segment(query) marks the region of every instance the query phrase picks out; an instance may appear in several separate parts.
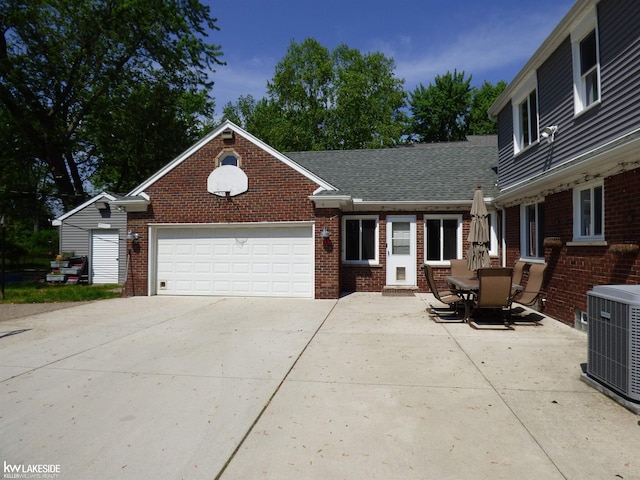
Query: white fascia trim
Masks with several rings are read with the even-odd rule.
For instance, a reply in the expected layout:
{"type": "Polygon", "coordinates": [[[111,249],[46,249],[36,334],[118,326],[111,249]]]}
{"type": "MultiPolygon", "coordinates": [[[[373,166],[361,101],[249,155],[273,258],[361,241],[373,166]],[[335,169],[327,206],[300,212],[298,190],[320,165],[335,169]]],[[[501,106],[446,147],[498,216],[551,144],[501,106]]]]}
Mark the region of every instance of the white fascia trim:
{"type": "Polygon", "coordinates": [[[52,223],[53,226],[60,226],[64,220],[87,207],[88,206],[102,199],[106,199],[111,203],[116,200],[116,197],[106,192],[101,192],[101,193],[93,197],[87,201],[70,211],[53,220],[52,223]]]}
{"type": "Polygon", "coordinates": [[[209,223],[148,223],[149,228],[159,229],[200,228],[236,228],[240,227],[245,228],[256,228],[279,227],[310,226],[314,225],[315,221],[285,221],[271,222],[266,221],[262,222],[231,222],[209,223]]]}
{"type": "Polygon", "coordinates": [[[146,211],[147,207],[150,203],[150,199],[147,194],[142,193],[142,194],[135,196],[138,198],[133,198],[129,197],[122,199],[116,200],[109,203],[118,207],[123,207],[126,211],[131,212],[135,212],[146,211]]]}
{"type": "MultiPolygon", "coordinates": [[[[409,201],[364,201],[360,199],[354,199],[353,204],[354,208],[361,210],[365,209],[392,210],[396,211],[404,209],[437,210],[448,210],[469,209],[473,200],[435,201],[427,201],[423,200],[409,201]]],[[[493,199],[485,196],[485,203],[491,203],[493,199]]]]}
{"type": "Polygon", "coordinates": [[[141,194],[146,189],[172,170],[178,166],[214,138],[221,134],[223,130],[231,129],[237,134],[243,137],[261,149],[265,151],[303,175],[307,178],[326,190],[337,190],[336,188],[282,154],[233,123],[227,120],[165,166],[129,193],[128,196],[133,196],[141,194]]]}
{"type": "Polygon", "coordinates": [[[308,197],[308,199],[314,203],[318,208],[340,208],[353,203],[352,197],[347,195],[330,195],[332,196],[316,195],[315,194],[308,197]]]}

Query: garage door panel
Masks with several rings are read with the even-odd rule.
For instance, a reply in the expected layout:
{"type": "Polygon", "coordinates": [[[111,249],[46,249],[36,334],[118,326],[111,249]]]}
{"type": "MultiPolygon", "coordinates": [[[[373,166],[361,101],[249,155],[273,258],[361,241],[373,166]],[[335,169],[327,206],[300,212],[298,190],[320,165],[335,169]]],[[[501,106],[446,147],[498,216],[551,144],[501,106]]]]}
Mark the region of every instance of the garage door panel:
{"type": "Polygon", "coordinates": [[[313,243],[311,225],[303,226],[243,227],[169,228],[158,230],[157,280],[164,283],[165,288],[158,288],[158,294],[265,296],[288,296],[311,297],[313,293],[313,243]]]}

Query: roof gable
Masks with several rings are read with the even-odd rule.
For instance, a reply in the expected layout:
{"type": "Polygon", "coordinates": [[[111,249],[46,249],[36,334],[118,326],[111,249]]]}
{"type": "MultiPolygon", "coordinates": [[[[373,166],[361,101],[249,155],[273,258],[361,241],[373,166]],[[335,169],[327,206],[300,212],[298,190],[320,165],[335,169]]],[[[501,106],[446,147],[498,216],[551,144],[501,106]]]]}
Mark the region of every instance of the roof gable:
{"type": "Polygon", "coordinates": [[[118,197],[110,193],[106,192],[102,192],[91,198],[82,204],[58,217],[53,221],[54,226],[57,226],[61,222],[77,213],[85,208],[90,205],[98,201],[102,200],[111,201],[115,201],[118,197]]]}
{"type": "Polygon", "coordinates": [[[137,196],[143,194],[146,189],[163,177],[193,155],[207,144],[214,138],[220,135],[226,130],[230,130],[247,140],[318,185],[319,189],[326,190],[335,190],[335,187],[317,175],[271,147],[232,122],[227,120],[220,125],[169,163],[130,192],[126,196],[137,196]]]}

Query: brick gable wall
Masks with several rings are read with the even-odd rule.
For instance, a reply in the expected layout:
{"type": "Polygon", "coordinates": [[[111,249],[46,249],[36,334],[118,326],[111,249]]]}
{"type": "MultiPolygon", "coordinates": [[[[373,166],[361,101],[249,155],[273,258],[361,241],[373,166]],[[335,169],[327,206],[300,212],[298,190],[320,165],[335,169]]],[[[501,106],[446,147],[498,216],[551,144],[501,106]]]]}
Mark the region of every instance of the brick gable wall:
{"type": "Polygon", "coordinates": [[[148,224],[167,223],[212,223],[316,221],[315,244],[316,298],[337,298],[340,290],[339,279],[339,248],[327,249],[317,233],[326,225],[335,235],[334,243],[338,238],[339,220],[337,211],[316,210],[308,197],[318,188],[317,184],[237,134],[232,142],[216,137],[145,190],[152,200],[146,212],[128,214],[128,229],[141,235],[139,244],[128,244],[128,277],[125,287],[126,295],[148,295],[148,224]],[[249,191],[228,199],[207,192],[207,178],[215,167],[215,159],[224,148],[232,148],[241,158],[241,168],[248,175],[249,191]]]}

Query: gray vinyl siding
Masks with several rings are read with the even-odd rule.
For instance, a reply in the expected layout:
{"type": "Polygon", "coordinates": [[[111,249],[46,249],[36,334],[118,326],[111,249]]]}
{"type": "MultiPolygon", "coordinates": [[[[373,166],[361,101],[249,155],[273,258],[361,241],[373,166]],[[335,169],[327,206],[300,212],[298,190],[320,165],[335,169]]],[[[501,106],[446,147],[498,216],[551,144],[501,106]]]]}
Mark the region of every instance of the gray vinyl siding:
{"type": "Polygon", "coordinates": [[[124,283],[126,276],[126,232],[127,220],[126,213],[118,212],[113,206],[106,210],[98,210],[92,203],[83,209],[63,220],[59,230],[60,252],[73,252],[75,256],[88,256],[91,264],[90,250],[91,246],[91,231],[107,227],[110,229],[119,231],[119,260],[118,283],[124,283]]]}
{"type": "Polygon", "coordinates": [[[597,12],[601,77],[601,104],[574,117],[572,58],[571,44],[569,35],[537,70],[539,118],[540,128],[557,124],[559,128],[555,143],[550,145],[543,141],[514,157],[512,106],[508,103],[498,115],[499,139],[499,187],[503,189],[562,164],[581,154],[611,141],[640,127],[640,28],[640,2],[636,0],[604,0],[599,3],[597,12]]]}

